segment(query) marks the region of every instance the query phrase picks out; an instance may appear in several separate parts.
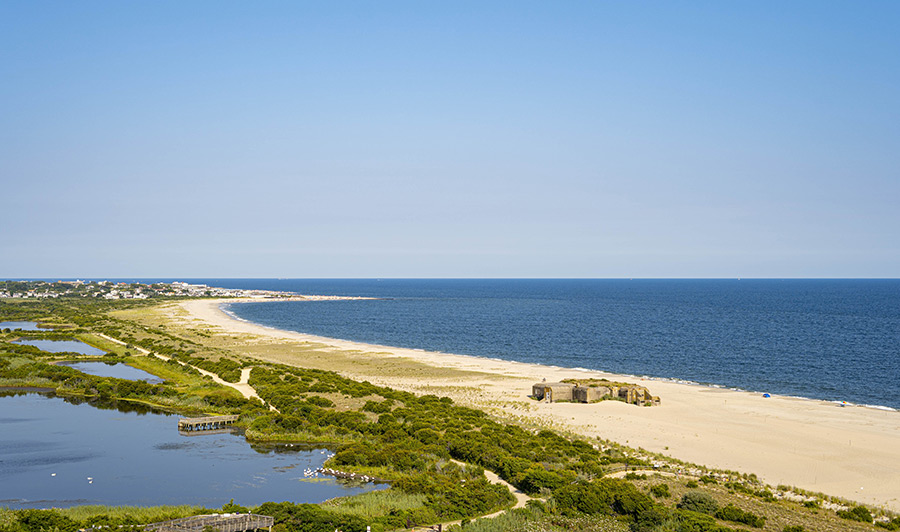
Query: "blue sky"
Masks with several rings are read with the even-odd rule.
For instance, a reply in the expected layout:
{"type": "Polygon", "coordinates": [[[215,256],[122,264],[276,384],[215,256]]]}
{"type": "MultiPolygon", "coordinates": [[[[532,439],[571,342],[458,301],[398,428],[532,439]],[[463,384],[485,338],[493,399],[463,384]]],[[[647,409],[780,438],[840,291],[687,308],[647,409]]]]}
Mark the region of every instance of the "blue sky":
{"type": "Polygon", "coordinates": [[[0,277],[899,277],[900,268],[900,3],[894,2],[122,2],[7,2],[0,8],[0,277]]]}

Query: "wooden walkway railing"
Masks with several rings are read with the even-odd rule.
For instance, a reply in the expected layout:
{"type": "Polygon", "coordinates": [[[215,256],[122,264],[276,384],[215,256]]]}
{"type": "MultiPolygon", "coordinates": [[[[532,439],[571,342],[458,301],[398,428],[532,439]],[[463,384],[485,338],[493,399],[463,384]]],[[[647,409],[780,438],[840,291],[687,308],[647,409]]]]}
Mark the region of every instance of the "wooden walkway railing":
{"type": "Polygon", "coordinates": [[[146,531],[163,532],[201,532],[209,526],[219,532],[240,532],[253,531],[266,528],[271,532],[271,528],[274,524],[274,517],[254,514],[215,514],[213,515],[204,515],[184,518],[149,524],[144,527],[146,531]]]}
{"type": "Polygon", "coordinates": [[[219,430],[224,429],[232,425],[240,417],[237,415],[227,415],[223,416],[213,416],[193,418],[180,418],[178,422],[178,430],[184,432],[202,431],[211,430],[219,430]]]}

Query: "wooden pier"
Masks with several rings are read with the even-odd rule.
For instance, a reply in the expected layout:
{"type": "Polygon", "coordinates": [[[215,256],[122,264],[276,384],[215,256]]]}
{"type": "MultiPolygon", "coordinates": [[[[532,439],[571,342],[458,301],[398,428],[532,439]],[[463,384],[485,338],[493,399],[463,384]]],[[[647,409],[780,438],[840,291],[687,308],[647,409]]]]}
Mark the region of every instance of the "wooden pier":
{"type": "Polygon", "coordinates": [[[211,515],[202,515],[149,524],[144,526],[145,531],[151,532],[202,532],[207,526],[219,532],[239,532],[254,531],[262,529],[267,529],[271,532],[275,517],[253,514],[213,514],[211,515]]]}
{"type": "Polygon", "coordinates": [[[178,430],[185,433],[207,431],[219,431],[230,427],[240,417],[237,415],[227,415],[223,416],[212,416],[193,418],[180,418],[178,422],[178,430]]]}

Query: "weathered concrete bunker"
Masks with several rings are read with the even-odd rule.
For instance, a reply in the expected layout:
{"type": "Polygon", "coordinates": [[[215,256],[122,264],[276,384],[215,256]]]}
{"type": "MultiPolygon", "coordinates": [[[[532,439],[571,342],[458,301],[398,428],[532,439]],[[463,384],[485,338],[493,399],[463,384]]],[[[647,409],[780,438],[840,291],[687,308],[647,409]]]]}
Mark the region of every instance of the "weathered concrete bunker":
{"type": "Polygon", "coordinates": [[[620,400],[627,403],[645,406],[657,406],[661,403],[659,396],[652,396],[649,390],[645,387],[633,384],[613,382],[605,379],[568,379],[561,382],[545,382],[534,384],[532,390],[532,397],[538,400],[549,402],[559,402],[563,401],[585,403],[591,403],[606,400],[620,400]]]}

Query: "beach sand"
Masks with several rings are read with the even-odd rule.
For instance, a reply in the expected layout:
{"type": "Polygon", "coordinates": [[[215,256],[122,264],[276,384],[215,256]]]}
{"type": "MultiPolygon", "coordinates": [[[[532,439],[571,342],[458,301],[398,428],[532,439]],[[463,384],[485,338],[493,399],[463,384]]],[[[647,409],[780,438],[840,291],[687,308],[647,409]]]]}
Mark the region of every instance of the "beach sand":
{"type": "Polygon", "coordinates": [[[307,367],[331,368],[348,377],[417,393],[432,393],[451,397],[458,403],[473,406],[526,425],[547,426],[591,437],[598,437],[710,467],[755,474],[770,485],[784,484],[900,511],[900,412],[853,406],[843,407],[830,402],[761,394],[603,373],[359,343],[274,329],[235,319],[219,309],[224,300],[191,300],[163,308],[164,316],[173,325],[208,329],[214,333],[231,335],[250,346],[279,344],[280,349],[269,354],[261,347],[248,348],[247,356],[307,367]],[[536,402],[528,397],[535,382],[589,377],[636,383],[646,386],[663,401],[660,407],[640,407],[615,401],[588,404],[536,402]]]}

